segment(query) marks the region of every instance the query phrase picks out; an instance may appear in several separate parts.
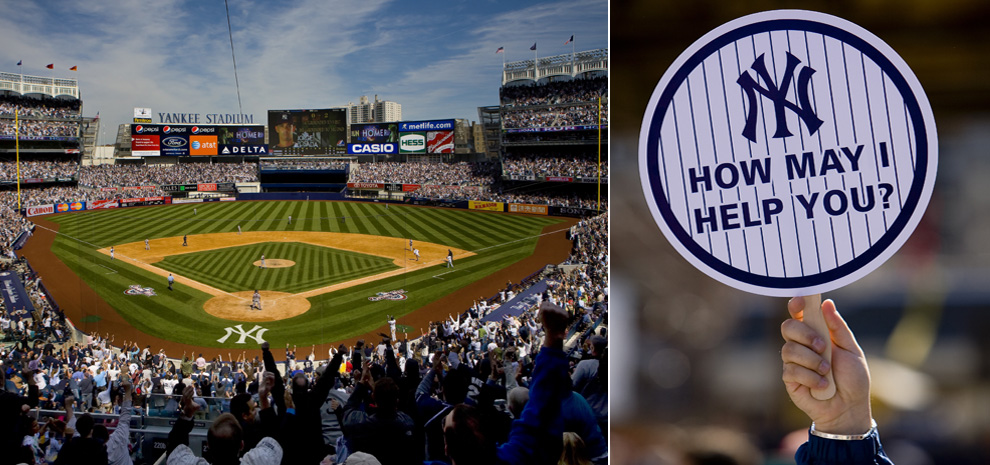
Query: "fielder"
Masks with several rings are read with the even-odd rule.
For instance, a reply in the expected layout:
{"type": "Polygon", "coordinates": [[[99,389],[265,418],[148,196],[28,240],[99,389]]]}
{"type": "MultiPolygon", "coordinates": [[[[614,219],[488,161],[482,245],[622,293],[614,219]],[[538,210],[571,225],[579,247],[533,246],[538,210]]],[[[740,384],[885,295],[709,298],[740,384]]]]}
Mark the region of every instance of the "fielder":
{"type": "Polygon", "coordinates": [[[389,315],[388,319],[388,323],[390,330],[391,334],[391,338],[393,342],[396,341],[396,321],[393,315],[389,315]]]}
{"type": "Polygon", "coordinates": [[[452,260],[453,256],[449,254],[446,258],[446,266],[450,268],[453,268],[452,260]]]}
{"type": "Polygon", "coordinates": [[[291,225],[292,223],[292,217],[290,214],[288,217],[288,224],[291,225]]]}
{"type": "Polygon", "coordinates": [[[415,260],[418,261],[420,260],[420,254],[418,250],[419,249],[413,248],[412,250],[415,257],[415,260]]]}
{"type": "Polygon", "coordinates": [[[237,232],[238,230],[237,234],[240,235],[241,235],[241,227],[239,224],[237,227],[237,232]]]}
{"type": "Polygon", "coordinates": [[[111,260],[114,260],[114,255],[115,251],[113,246],[111,246],[110,251],[110,256],[111,260]]]}
{"type": "Polygon", "coordinates": [[[145,242],[145,250],[150,250],[150,244],[148,239],[145,239],[144,244],[145,242]]]}
{"type": "Polygon", "coordinates": [[[185,234],[183,237],[183,246],[187,246],[187,237],[185,234]]]}
{"type": "Polygon", "coordinates": [[[167,278],[168,284],[168,288],[170,291],[173,290],[174,278],[172,274],[169,274],[167,278]]]}
{"type": "Polygon", "coordinates": [[[260,263],[260,267],[261,269],[265,269],[265,257],[263,253],[261,256],[260,263]]]}

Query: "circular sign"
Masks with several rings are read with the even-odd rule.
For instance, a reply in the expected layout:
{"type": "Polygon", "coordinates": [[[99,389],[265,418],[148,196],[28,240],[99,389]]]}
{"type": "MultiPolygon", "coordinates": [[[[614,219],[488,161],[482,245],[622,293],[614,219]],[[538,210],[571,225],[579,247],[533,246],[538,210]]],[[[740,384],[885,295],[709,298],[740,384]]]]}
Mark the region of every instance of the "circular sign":
{"type": "Polygon", "coordinates": [[[775,296],[809,295],[829,291],[859,279],[883,263],[906,241],[923,215],[933,189],[937,164],[937,140],[933,114],[922,87],[905,62],[885,43],[862,27],[833,16],[807,11],[781,10],[754,14],[731,21],[706,34],[681,54],[664,74],[651,97],[642,126],[639,145],[641,182],[653,217],[672,245],[695,266],[725,284],[750,292],[775,296]]]}

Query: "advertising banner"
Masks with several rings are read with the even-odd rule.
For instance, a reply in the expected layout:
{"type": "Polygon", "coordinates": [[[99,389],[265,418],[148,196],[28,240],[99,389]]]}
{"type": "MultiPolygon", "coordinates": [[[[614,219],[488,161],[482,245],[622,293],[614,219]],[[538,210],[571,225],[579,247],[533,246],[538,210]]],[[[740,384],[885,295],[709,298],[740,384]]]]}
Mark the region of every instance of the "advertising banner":
{"type": "Polygon", "coordinates": [[[205,156],[218,155],[219,142],[217,136],[190,135],[190,147],[189,151],[191,156],[205,156]]]}
{"type": "Polygon", "coordinates": [[[428,153],[454,153],[454,131],[431,131],[426,133],[427,143],[427,149],[428,153]]]}
{"type": "Polygon", "coordinates": [[[32,206],[26,207],[26,216],[30,217],[33,216],[52,214],[55,213],[55,209],[54,205],[50,204],[48,205],[32,206]]]}
{"type": "Polygon", "coordinates": [[[131,144],[131,148],[133,156],[160,156],[160,135],[150,135],[136,134],[132,135],[131,144]]]}
{"type": "Polygon", "coordinates": [[[455,130],[455,122],[452,118],[448,120],[414,121],[412,122],[399,122],[399,132],[441,131],[450,130],[455,130]]]}
{"type": "Polygon", "coordinates": [[[154,205],[158,205],[171,204],[171,197],[164,197],[158,196],[156,197],[144,197],[121,199],[120,204],[121,207],[145,206],[154,205]]]}
{"type": "Polygon", "coordinates": [[[359,182],[354,183],[347,183],[347,187],[353,189],[384,189],[384,183],[377,183],[359,182]]]}
{"type": "Polygon", "coordinates": [[[89,202],[89,209],[101,209],[118,208],[118,200],[114,199],[108,199],[106,200],[98,200],[89,202]]]}
{"type": "Polygon", "coordinates": [[[392,154],[397,153],[397,147],[395,143],[354,143],[350,144],[347,144],[347,154],[392,154]]]}
{"type": "Polygon", "coordinates": [[[398,123],[376,123],[374,124],[352,124],[350,127],[350,141],[353,143],[394,143],[398,142],[398,123]]]}
{"type": "Polygon", "coordinates": [[[402,187],[402,191],[405,192],[412,192],[418,190],[421,186],[418,184],[403,184],[402,187]]]}
{"type": "Polygon", "coordinates": [[[504,211],[504,204],[500,202],[476,201],[472,200],[468,202],[468,208],[472,210],[500,211],[504,211]]]}
{"type": "Polygon", "coordinates": [[[202,183],[198,184],[180,184],[162,185],[161,188],[164,191],[174,192],[179,191],[231,191],[235,190],[235,183],[202,183]]]}
{"type": "Polygon", "coordinates": [[[59,204],[55,204],[55,208],[56,212],[61,213],[70,211],[69,210],[69,204],[67,203],[57,203],[59,204]]]}
{"type": "Polygon", "coordinates": [[[70,211],[81,211],[86,209],[86,202],[70,202],[69,207],[70,211]]]}
{"type": "Polygon", "coordinates": [[[5,271],[0,273],[0,295],[2,295],[8,309],[8,316],[17,321],[31,316],[35,310],[33,304],[29,298],[20,279],[15,272],[5,271]]]}
{"type": "Polygon", "coordinates": [[[531,214],[548,215],[548,206],[544,205],[520,204],[508,204],[508,211],[510,212],[531,214]]]}
{"type": "Polygon", "coordinates": [[[405,154],[425,154],[427,137],[425,132],[414,132],[402,134],[399,141],[400,153],[405,154]]]}
{"type": "Polygon", "coordinates": [[[541,280],[504,303],[497,309],[482,318],[482,322],[486,323],[492,321],[501,323],[506,316],[519,317],[524,312],[538,305],[542,299],[541,295],[547,290],[548,286],[546,280],[541,280]]]}
{"type": "Polygon", "coordinates": [[[131,148],[134,156],[202,156],[256,154],[267,154],[267,146],[265,146],[265,127],[261,125],[207,126],[191,125],[148,124],[136,124],[131,127],[132,139],[131,148]]]}
{"type": "Polygon", "coordinates": [[[573,177],[555,176],[548,176],[550,177],[546,177],[546,181],[549,182],[573,182],[574,178],[573,177]]]}
{"type": "Polygon", "coordinates": [[[317,109],[313,110],[269,110],[268,115],[269,141],[271,153],[275,155],[320,155],[343,154],[347,152],[346,140],[347,132],[345,109],[317,109]]]}
{"type": "MultiPolygon", "coordinates": [[[[512,128],[503,130],[507,133],[527,133],[550,132],[580,131],[583,130],[595,130],[599,129],[598,125],[577,125],[573,126],[564,126],[542,127],[518,128],[512,128]]],[[[606,129],[607,125],[603,124],[601,129],[606,129]]]]}

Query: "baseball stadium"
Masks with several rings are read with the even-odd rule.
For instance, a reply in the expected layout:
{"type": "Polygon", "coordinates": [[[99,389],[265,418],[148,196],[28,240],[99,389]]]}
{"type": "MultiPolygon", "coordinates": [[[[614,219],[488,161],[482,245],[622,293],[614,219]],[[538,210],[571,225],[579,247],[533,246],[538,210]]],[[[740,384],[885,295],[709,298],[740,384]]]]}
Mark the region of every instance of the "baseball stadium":
{"type": "MultiPolygon", "coordinates": [[[[262,463],[346,463],[370,456],[370,463],[421,463],[425,460],[458,461],[447,449],[441,422],[468,404],[468,415],[493,415],[492,438],[469,453],[513,463],[531,463],[562,454],[567,436],[537,413],[558,399],[572,399],[553,408],[580,425],[582,446],[593,463],[607,463],[608,185],[608,52],[603,49],[541,59],[533,79],[533,61],[504,63],[498,105],[478,108],[479,123],[458,119],[354,122],[347,108],[269,109],[266,124],[253,124],[234,114],[230,124],[182,124],[183,115],[161,115],[157,124],[146,117],[149,109],[135,108],[135,123],[120,126],[114,147],[96,146],[100,115],[87,116],[78,81],[0,72],[0,177],[3,370],[7,392],[35,410],[31,415],[5,419],[0,438],[18,440],[43,423],[47,431],[32,452],[45,456],[62,440],[61,456],[76,457],[88,438],[99,436],[108,458],[93,463],[173,463],[173,457],[204,457],[217,463],[225,440],[242,439],[241,458],[266,456],[262,463]],[[399,423],[398,449],[366,437],[376,431],[375,414],[399,423]],[[575,386],[562,387],[547,370],[567,371],[575,386]],[[273,421],[299,434],[278,434],[273,421]],[[524,434],[514,431],[513,421],[528,423],[524,434]],[[383,400],[393,388],[398,402],[383,400]],[[27,88],[35,80],[51,85],[27,88]]],[[[16,453],[0,463],[18,463],[32,448],[11,444],[16,453]]]]}

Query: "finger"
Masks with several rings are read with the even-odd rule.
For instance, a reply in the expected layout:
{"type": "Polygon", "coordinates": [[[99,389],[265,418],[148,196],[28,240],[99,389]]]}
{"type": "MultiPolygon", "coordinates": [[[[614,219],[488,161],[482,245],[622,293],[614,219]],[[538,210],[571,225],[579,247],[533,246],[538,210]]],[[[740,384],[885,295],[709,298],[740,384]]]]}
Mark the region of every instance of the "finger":
{"type": "Polygon", "coordinates": [[[803,296],[798,296],[800,297],[795,297],[789,300],[787,307],[790,314],[792,318],[799,320],[803,320],[803,312],[805,305],[805,300],[803,296]]]}
{"type": "Polygon", "coordinates": [[[792,363],[816,372],[821,375],[827,374],[830,369],[830,363],[817,353],[805,346],[792,341],[786,343],[783,347],[781,353],[782,360],[785,364],[792,363]]]}
{"type": "Polygon", "coordinates": [[[782,380],[786,383],[794,383],[802,385],[812,389],[824,389],[828,384],[827,379],[816,372],[793,363],[785,363],[783,366],[782,380]]]}
{"type": "Polygon", "coordinates": [[[822,353],[827,347],[826,342],[811,326],[801,321],[794,319],[788,319],[783,322],[781,326],[781,335],[785,341],[792,341],[810,348],[818,353],[822,353]]]}
{"type": "Polygon", "coordinates": [[[833,301],[829,299],[823,303],[822,309],[824,318],[829,330],[830,335],[836,346],[843,349],[858,355],[863,355],[862,351],[849,327],[837,310],[833,301]]]}

